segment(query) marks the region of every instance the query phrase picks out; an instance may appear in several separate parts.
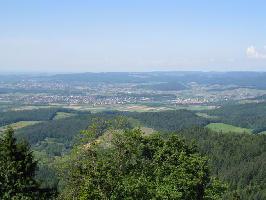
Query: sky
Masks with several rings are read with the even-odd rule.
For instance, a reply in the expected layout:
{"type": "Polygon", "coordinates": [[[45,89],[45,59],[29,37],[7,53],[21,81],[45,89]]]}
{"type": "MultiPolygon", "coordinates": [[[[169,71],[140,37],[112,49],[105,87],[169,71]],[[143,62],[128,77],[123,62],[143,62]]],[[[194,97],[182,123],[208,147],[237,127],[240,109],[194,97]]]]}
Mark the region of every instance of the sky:
{"type": "Polygon", "coordinates": [[[219,1],[209,0],[22,0],[0,0],[0,72],[90,72],[125,71],[248,71],[266,71],[266,0],[223,0],[219,1]]]}

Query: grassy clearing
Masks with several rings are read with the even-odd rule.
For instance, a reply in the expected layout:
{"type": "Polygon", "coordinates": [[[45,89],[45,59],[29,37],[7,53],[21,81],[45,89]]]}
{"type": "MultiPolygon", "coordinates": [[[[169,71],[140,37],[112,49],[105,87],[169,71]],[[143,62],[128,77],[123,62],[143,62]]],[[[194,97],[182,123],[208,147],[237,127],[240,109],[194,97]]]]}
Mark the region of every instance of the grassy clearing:
{"type": "Polygon", "coordinates": [[[43,122],[41,121],[21,121],[19,122],[13,123],[9,125],[5,126],[0,127],[0,132],[4,131],[8,126],[12,127],[14,130],[15,130],[26,127],[27,126],[29,126],[39,123],[43,122]]]}
{"type": "Polygon", "coordinates": [[[216,106],[212,106],[198,105],[190,105],[188,109],[189,110],[196,111],[211,110],[216,108],[216,106]]]}
{"type": "Polygon", "coordinates": [[[61,119],[73,116],[75,116],[75,114],[73,113],[59,112],[57,112],[55,117],[52,119],[55,120],[61,119]]]}
{"type": "Polygon", "coordinates": [[[52,108],[57,106],[52,106],[42,105],[44,106],[40,105],[38,106],[13,106],[12,109],[9,110],[13,111],[17,111],[28,110],[32,110],[44,108],[52,108]]]}
{"type": "Polygon", "coordinates": [[[172,108],[177,109],[182,109],[194,111],[200,111],[211,110],[216,108],[215,106],[201,105],[175,105],[177,106],[172,106],[172,108]]]}
{"type": "Polygon", "coordinates": [[[126,104],[120,105],[122,104],[119,104],[115,105],[98,105],[94,106],[86,105],[79,105],[65,106],[65,108],[69,108],[79,110],[85,111],[83,110],[90,111],[93,113],[95,113],[105,111],[116,111],[114,110],[121,111],[140,112],[155,112],[167,110],[174,110],[167,107],[154,107],[138,104],[126,104]]]}
{"type": "MultiPolygon", "coordinates": [[[[210,110],[215,108],[215,106],[199,105],[179,105],[165,104],[159,103],[153,102],[155,103],[145,103],[127,104],[105,105],[94,105],[96,106],[91,105],[81,104],[75,105],[55,104],[39,106],[13,106],[11,110],[17,111],[22,110],[32,110],[42,108],[48,108],[59,107],[72,109],[82,111],[91,111],[92,113],[96,113],[106,111],[116,111],[114,110],[120,111],[141,112],[157,112],[169,110],[178,110],[182,109],[196,111],[210,110]]],[[[60,117],[64,118],[70,116],[71,114],[67,116],[68,113],[58,113],[58,116],[55,117],[55,119],[61,119],[60,117]]],[[[1,109],[1,104],[0,107],[1,109]]]]}
{"type": "Polygon", "coordinates": [[[117,110],[125,111],[140,112],[155,112],[169,110],[168,108],[164,107],[154,107],[142,105],[139,105],[135,104],[137,105],[132,105],[126,106],[122,108],[121,108],[117,110]]]}
{"type": "Polygon", "coordinates": [[[220,117],[216,116],[212,116],[205,113],[196,113],[197,116],[202,117],[208,119],[217,119],[220,117]]]}
{"type": "Polygon", "coordinates": [[[232,125],[221,123],[211,123],[206,126],[206,127],[216,132],[231,133],[231,132],[236,133],[250,133],[248,134],[252,133],[252,130],[250,129],[238,127],[232,125]]]}

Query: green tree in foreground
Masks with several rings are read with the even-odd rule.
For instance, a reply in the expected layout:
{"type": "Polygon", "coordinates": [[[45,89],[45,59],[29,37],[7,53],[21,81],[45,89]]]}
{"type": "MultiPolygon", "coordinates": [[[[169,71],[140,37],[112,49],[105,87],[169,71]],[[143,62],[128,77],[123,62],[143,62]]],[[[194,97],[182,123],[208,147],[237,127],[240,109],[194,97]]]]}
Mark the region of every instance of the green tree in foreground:
{"type": "Polygon", "coordinates": [[[108,131],[102,136],[96,139],[91,131],[83,132],[89,136],[87,142],[74,148],[70,156],[63,158],[60,163],[61,169],[60,168],[61,175],[64,181],[64,186],[61,195],[61,199],[97,199],[101,200],[114,199],[126,199],[130,200],[141,199],[149,199],[206,200],[219,199],[226,187],[218,182],[220,181],[210,179],[207,158],[200,156],[195,147],[186,145],[184,141],[175,135],[172,136],[165,140],[159,134],[145,135],[139,130],[129,130],[125,131],[108,131]]]}
{"type": "Polygon", "coordinates": [[[32,152],[31,152],[28,144],[24,142],[18,143],[14,137],[14,132],[12,128],[8,128],[0,139],[0,199],[6,200],[15,199],[21,200],[39,199],[49,199],[49,196],[53,193],[48,189],[40,189],[34,177],[37,166],[37,162],[33,158],[32,152]]]}

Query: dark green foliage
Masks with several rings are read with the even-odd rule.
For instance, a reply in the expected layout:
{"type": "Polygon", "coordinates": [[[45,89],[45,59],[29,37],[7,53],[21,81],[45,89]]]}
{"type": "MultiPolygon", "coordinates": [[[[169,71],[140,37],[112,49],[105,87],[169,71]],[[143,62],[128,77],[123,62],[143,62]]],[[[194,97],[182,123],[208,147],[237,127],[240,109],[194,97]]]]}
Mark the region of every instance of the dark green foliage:
{"type": "Polygon", "coordinates": [[[27,110],[11,111],[1,112],[0,115],[0,126],[9,125],[7,124],[15,123],[21,121],[44,121],[51,120],[55,117],[57,112],[62,112],[80,114],[88,114],[91,112],[74,111],[76,110],[61,108],[41,108],[39,109],[27,110]]]}
{"type": "MultiPolygon", "coordinates": [[[[185,110],[178,110],[176,111],[154,112],[137,113],[123,112],[107,112],[92,114],[87,114],[79,113],[79,115],[62,119],[44,122],[40,123],[30,126],[22,128],[16,131],[16,135],[20,138],[25,138],[31,145],[35,145],[47,138],[53,138],[62,143],[67,144],[67,149],[71,143],[72,145],[72,141],[79,131],[87,128],[91,123],[94,120],[102,121],[111,120],[110,122],[114,122],[113,118],[114,119],[126,120],[122,116],[135,118],[140,121],[143,125],[154,128],[158,130],[168,131],[172,131],[179,130],[193,126],[203,126],[207,124],[208,120],[197,116],[193,112],[185,110]]],[[[132,126],[128,121],[123,128],[132,128],[132,126]]]]}
{"type": "Polygon", "coordinates": [[[58,142],[62,142],[68,146],[71,144],[74,137],[80,130],[85,129],[86,129],[90,122],[91,118],[89,115],[81,115],[79,116],[70,117],[66,118],[57,120],[53,120],[37,124],[19,129],[16,133],[19,138],[23,138],[27,140],[31,145],[35,145],[41,141],[45,140],[47,138],[52,138],[57,139],[58,142]]]}
{"type": "Polygon", "coordinates": [[[130,123],[126,117],[122,116],[112,116],[114,117],[110,119],[108,114],[104,117],[100,117],[92,118],[91,123],[88,129],[88,131],[92,132],[98,137],[105,133],[111,126],[112,129],[119,130],[127,130],[132,128],[131,124],[130,123]]]}
{"type": "Polygon", "coordinates": [[[62,111],[65,109],[57,108],[41,108],[43,109],[27,110],[13,111],[9,111],[0,113],[0,126],[2,126],[13,123],[21,121],[44,121],[53,119],[57,112],[62,111]]]}
{"type": "Polygon", "coordinates": [[[153,128],[157,130],[166,131],[174,131],[183,129],[195,126],[203,126],[207,125],[209,121],[208,120],[201,117],[197,116],[194,112],[186,110],[178,110],[174,111],[154,112],[135,113],[131,113],[127,114],[129,116],[137,119],[144,125],[153,128]]]}
{"type": "Polygon", "coordinates": [[[48,198],[48,196],[52,194],[51,191],[39,188],[37,183],[34,177],[37,164],[34,160],[31,152],[28,145],[25,143],[17,143],[13,135],[14,133],[13,129],[8,129],[4,134],[0,140],[0,199],[6,200],[15,199],[39,199],[48,198]]]}
{"type": "MultiPolygon", "coordinates": [[[[64,181],[65,186],[61,195],[62,199],[122,199],[179,199],[185,200],[218,199],[219,195],[226,189],[220,184],[211,182],[206,158],[199,155],[195,149],[185,144],[185,142],[176,136],[172,136],[165,141],[158,135],[143,136],[141,130],[129,130],[124,132],[109,132],[102,137],[96,140],[92,138],[88,139],[84,145],[79,146],[74,149],[70,157],[65,157],[60,164],[61,170],[61,175],[64,181]]],[[[87,134],[91,136],[94,134],[90,130],[87,134]]]]}
{"type": "Polygon", "coordinates": [[[266,130],[266,104],[265,102],[263,103],[255,103],[245,104],[231,105],[227,105],[215,110],[208,111],[208,114],[212,115],[217,116],[219,117],[217,121],[241,127],[247,128],[254,129],[254,133],[258,133],[263,131],[266,130]]]}
{"type": "MultiPolygon", "coordinates": [[[[50,161],[50,163],[40,163],[44,160],[40,160],[38,166],[38,170],[36,173],[36,181],[37,179],[40,184],[40,187],[43,188],[57,188],[59,180],[56,172],[53,166],[54,161],[50,161]]],[[[45,157],[44,159],[46,159],[45,157]]]]}
{"type": "Polygon", "coordinates": [[[225,199],[232,199],[233,195],[242,197],[239,199],[251,199],[262,200],[266,199],[266,135],[232,134],[222,134],[212,132],[208,129],[197,128],[193,129],[185,130],[177,133],[184,136],[188,139],[196,141],[202,154],[207,155],[210,160],[211,170],[212,175],[219,177],[222,180],[229,183],[229,192],[225,199]]]}
{"type": "Polygon", "coordinates": [[[122,117],[112,115],[105,115],[99,114],[95,115],[81,114],[80,115],[72,117],[57,120],[53,120],[20,129],[16,131],[16,134],[19,139],[23,138],[29,141],[37,155],[39,160],[39,169],[37,172],[37,176],[38,180],[42,180],[42,186],[47,187],[47,186],[52,187],[56,186],[58,181],[55,175],[55,172],[52,166],[51,166],[54,161],[54,157],[60,156],[66,153],[68,153],[75,141],[77,136],[80,131],[87,128],[91,124],[96,124],[93,122],[97,122],[97,126],[92,127],[94,128],[98,135],[101,135],[110,125],[117,129],[125,129],[131,127],[127,120],[122,117]],[[111,116],[115,119],[111,121],[109,120],[106,121],[105,119],[111,119],[111,116]]]}
{"type": "Polygon", "coordinates": [[[110,125],[114,126],[114,128],[131,128],[131,126],[127,119],[121,116],[116,113],[100,113],[98,114],[79,114],[81,115],[66,118],[57,120],[53,120],[45,122],[22,128],[16,131],[17,138],[22,138],[27,140],[31,145],[38,146],[42,145],[46,150],[50,149],[49,151],[53,154],[60,153],[60,149],[69,149],[73,143],[73,141],[77,135],[80,131],[86,129],[87,127],[97,121],[99,131],[98,136],[110,125]],[[61,145],[52,145],[52,148],[47,141],[49,138],[58,143],[64,144],[64,147],[61,147],[61,145]],[[49,148],[59,149],[59,151],[54,150],[49,148]]]}
{"type": "MultiPolygon", "coordinates": [[[[265,173],[266,169],[265,164],[265,136],[262,135],[222,134],[215,133],[205,129],[196,128],[189,131],[180,129],[189,128],[197,125],[205,126],[209,121],[197,116],[192,111],[178,110],[179,111],[154,112],[140,113],[118,112],[107,112],[92,114],[84,114],[80,113],[76,116],[63,119],[45,122],[17,130],[17,136],[20,138],[26,138],[33,145],[33,149],[43,154],[40,160],[41,161],[47,157],[52,157],[59,156],[68,152],[74,142],[75,137],[81,129],[85,129],[91,124],[98,121],[97,131],[99,136],[103,134],[111,124],[116,129],[128,129],[132,128],[132,124],[128,123],[123,116],[136,119],[145,126],[164,132],[163,137],[167,136],[166,132],[179,130],[179,133],[183,135],[190,140],[195,140],[201,153],[209,157],[211,166],[211,174],[229,183],[229,191],[226,195],[225,199],[230,199],[234,196],[238,196],[242,199],[265,199],[265,173]],[[117,120],[122,122],[122,126],[113,122],[117,120]]],[[[229,120],[224,123],[231,121],[238,124],[232,124],[240,126],[249,122],[249,126],[257,127],[263,127],[265,116],[265,104],[261,103],[260,104],[228,105],[214,111],[210,111],[209,115],[217,115],[220,120],[229,120]]],[[[53,186],[57,184],[57,179],[55,178],[54,171],[49,163],[54,161],[40,164],[40,169],[37,174],[39,179],[46,178],[42,185],[45,186],[53,186]]]]}

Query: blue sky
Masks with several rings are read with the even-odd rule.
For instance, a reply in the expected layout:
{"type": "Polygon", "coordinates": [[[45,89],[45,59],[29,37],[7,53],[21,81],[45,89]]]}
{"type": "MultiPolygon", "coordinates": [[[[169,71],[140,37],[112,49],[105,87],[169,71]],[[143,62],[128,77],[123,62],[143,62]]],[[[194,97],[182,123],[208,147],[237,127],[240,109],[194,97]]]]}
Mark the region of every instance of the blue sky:
{"type": "Polygon", "coordinates": [[[248,70],[266,71],[266,0],[224,0],[220,1],[204,0],[78,0],[0,0],[0,71],[25,72],[29,71],[38,72],[72,72],[95,71],[143,71],[166,70],[194,70],[215,71],[248,70]]]}

